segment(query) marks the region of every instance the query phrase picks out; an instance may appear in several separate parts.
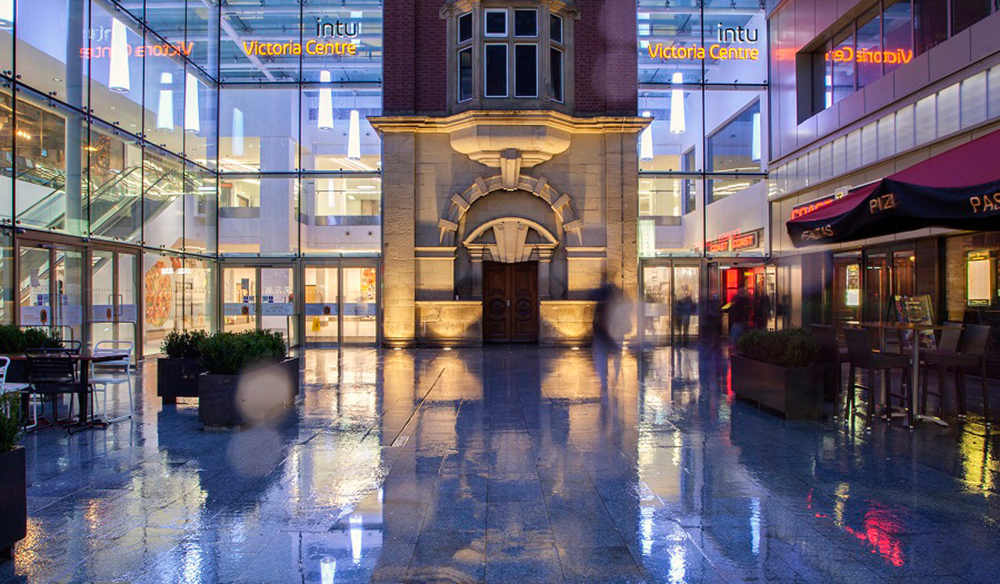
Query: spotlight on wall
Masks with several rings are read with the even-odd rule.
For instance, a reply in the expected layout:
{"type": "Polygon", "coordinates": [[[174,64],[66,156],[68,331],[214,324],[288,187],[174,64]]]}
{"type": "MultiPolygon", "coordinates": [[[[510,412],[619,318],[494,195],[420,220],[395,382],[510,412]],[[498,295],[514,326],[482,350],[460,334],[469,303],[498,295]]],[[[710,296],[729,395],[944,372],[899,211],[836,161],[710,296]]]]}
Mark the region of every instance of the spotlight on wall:
{"type": "Polygon", "coordinates": [[[13,28],[14,20],[14,0],[0,0],[0,29],[9,29],[13,28]]]}
{"type": "Polygon", "coordinates": [[[196,77],[190,73],[186,73],[185,101],[185,130],[190,133],[196,133],[200,132],[199,89],[199,83],[196,77]]]}
{"type": "MultiPolygon", "coordinates": [[[[640,160],[650,161],[654,159],[654,149],[652,129],[652,122],[640,133],[640,160]]],[[[651,111],[645,111],[640,115],[645,118],[651,118],[651,111]]]]}
{"type": "MultiPolygon", "coordinates": [[[[332,131],[334,128],[334,116],[332,100],[332,91],[329,86],[319,89],[318,129],[322,131],[332,131]]],[[[325,70],[320,72],[320,81],[323,83],[331,83],[331,73],[325,70]]]]}
{"type": "Polygon", "coordinates": [[[172,88],[173,78],[171,73],[163,72],[160,77],[161,87],[159,93],[159,97],[156,120],[156,131],[168,132],[174,130],[173,111],[173,92],[172,88]]]}
{"type": "MultiPolygon", "coordinates": [[[[686,128],[683,89],[679,88],[673,88],[671,92],[670,127],[671,134],[680,134],[685,132],[686,128]]],[[[683,74],[679,71],[672,74],[672,84],[679,87],[683,82],[683,74]]]]}
{"type": "Polygon", "coordinates": [[[125,25],[117,19],[113,19],[111,41],[109,81],[109,88],[113,91],[120,93],[130,93],[130,75],[127,40],[127,31],[125,25]]]}

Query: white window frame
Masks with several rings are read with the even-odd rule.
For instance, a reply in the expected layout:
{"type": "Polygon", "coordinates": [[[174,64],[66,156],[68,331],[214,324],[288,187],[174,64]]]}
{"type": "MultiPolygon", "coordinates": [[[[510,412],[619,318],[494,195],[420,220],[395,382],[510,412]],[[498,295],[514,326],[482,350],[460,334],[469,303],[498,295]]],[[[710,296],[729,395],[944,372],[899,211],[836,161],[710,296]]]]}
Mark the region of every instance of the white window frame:
{"type": "Polygon", "coordinates": [[[503,38],[509,36],[510,25],[509,10],[505,8],[503,9],[487,9],[484,11],[483,22],[483,31],[484,37],[491,38],[503,38]],[[504,18],[504,29],[503,33],[490,33],[488,30],[489,14],[503,14],[504,18]]]}
{"type": "Polygon", "coordinates": [[[511,57],[508,43],[498,42],[492,43],[484,43],[483,46],[483,97],[490,99],[507,99],[511,94],[510,79],[511,57]],[[504,51],[505,59],[504,73],[505,77],[505,89],[506,91],[504,95],[492,95],[488,94],[488,76],[489,72],[488,61],[488,48],[492,46],[503,47],[504,51]]]}
{"type": "Polygon", "coordinates": [[[555,46],[550,43],[549,48],[549,72],[550,80],[549,89],[550,97],[552,101],[560,104],[565,103],[565,96],[566,90],[565,79],[566,57],[566,52],[563,48],[555,46]],[[551,64],[551,54],[553,50],[560,54],[561,67],[560,74],[560,82],[561,96],[556,98],[554,82],[555,78],[551,64]]]}
{"type": "Polygon", "coordinates": [[[456,63],[457,69],[457,84],[456,88],[457,92],[457,102],[462,103],[467,102],[472,100],[475,93],[474,82],[474,71],[475,67],[473,46],[468,46],[463,48],[458,49],[456,53],[457,57],[456,63]],[[473,85],[467,97],[463,98],[461,93],[462,89],[462,53],[468,51],[470,55],[471,63],[470,62],[473,85]]]}
{"type": "Polygon", "coordinates": [[[460,15],[456,20],[456,39],[459,46],[472,42],[475,36],[474,29],[475,25],[475,21],[473,12],[468,12],[460,15]],[[462,19],[468,17],[472,23],[470,29],[470,37],[466,40],[461,39],[461,23],[462,19]]]}
{"type": "Polygon", "coordinates": [[[565,21],[562,16],[555,14],[550,14],[549,30],[550,36],[550,43],[557,43],[562,45],[565,37],[565,21]],[[559,40],[551,38],[551,19],[554,18],[559,20],[560,26],[560,36],[559,40]]]}
{"type": "Polygon", "coordinates": [[[529,38],[539,38],[540,36],[539,32],[538,13],[538,8],[516,8],[513,10],[512,27],[512,36],[515,38],[520,38],[524,39],[529,38]],[[517,12],[531,12],[534,14],[535,26],[535,34],[531,35],[518,35],[516,29],[517,12]]]}
{"type": "Polygon", "coordinates": [[[539,47],[538,43],[522,43],[514,43],[513,74],[515,85],[513,89],[513,97],[519,99],[530,99],[539,97],[539,75],[540,71],[539,62],[539,47]],[[518,94],[517,89],[517,75],[518,71],[517,54],[517,46],[528,46],[534,48],[535,56],[535,91],[533,95],[518,94]]]}

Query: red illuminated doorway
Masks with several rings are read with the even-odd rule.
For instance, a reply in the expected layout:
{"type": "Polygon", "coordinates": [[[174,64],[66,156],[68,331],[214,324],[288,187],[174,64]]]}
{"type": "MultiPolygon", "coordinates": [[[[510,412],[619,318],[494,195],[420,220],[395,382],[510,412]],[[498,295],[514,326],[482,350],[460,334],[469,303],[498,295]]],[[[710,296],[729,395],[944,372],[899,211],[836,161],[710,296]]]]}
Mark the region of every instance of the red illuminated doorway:
{"type": "MultiPolygon", "coordinates": [[[[774,296],[773,283],[768,283],[768,275],[766,267],[762,265],[755,266],[733,266],[720,269],[720,291],[722,306],[730,306],[743,287],[749,297],[747,324],[754,328],[763,329],[773,328],[774,296]]],[[[730,317],[727,326],[727,331],[735,323],[730,317]]]]}

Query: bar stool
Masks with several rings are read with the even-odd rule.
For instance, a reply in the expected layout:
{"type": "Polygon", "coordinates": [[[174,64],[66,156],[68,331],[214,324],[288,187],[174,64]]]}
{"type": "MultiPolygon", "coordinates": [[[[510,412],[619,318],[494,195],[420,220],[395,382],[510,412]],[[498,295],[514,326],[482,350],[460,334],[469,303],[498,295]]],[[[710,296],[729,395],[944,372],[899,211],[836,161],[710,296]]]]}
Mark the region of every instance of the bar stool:
{"type": "MultiPolygon", "coordinates": [[[[949,367],[948,363],[958,354],[963,328],[962,323],[952,322],[945,322],[945,327],[941,332],[937,347],[930,349],[922,350],[920,354],[920,365],[924,371],[922,375],[923,383],[923,390],[920,408],[922,414],[926,415],[928,395],[933,395],[939,398],[939,414],[943,414],[943,402],[946,389],[946,377],[949,367]],[[929,387],[929,369],[936,366],[938,375],[938,392],[932,392],[929,387]]],[[[957,379],[958,373],[956,369],[956,404],[959,399],[957,395],[957,379]]]]}
{"type": "Polygon", "coordinates": [[[847,328],[843,330],[847,343],[850,362],[847,404],[845,410],[845,421],[851,419],[851,414],[855,407],[856,389],[866,390],[868,394],[868,401],[865,418],[870,427],[877,397],[874,388],[875,372],[886,372],[887,398],[899,397],[909,409],[913,408],[912,392],[906,390],[910,361],[908,356],[897,354],[880,352],[873,349],[868,333],[864,329],[847,328]],[[895,369],[901,369],[903,373],[902,385],[903,389],[901,394],[893,394],[891,390],[891,372],[895,369]],[[857,374],[859,369],[868,370],[868,386],[857,384],[857,374]]]}
{"type": "Polygon", "coordinates": [[[108,386],[126,385],[128,394],[129,404],[128,413],[109,421],[113,422],[132,417],[134,412],[134,401],[131,374],[131,360],[133,345],[131,341],[104,340],[97,343],[93,350],[93,356],[113,355],[122,357],[117,360],[91,364],[91,382],[94,386],[94,400],[97,393],[103,394],[102,419],[107,417],[107,402],[108,386]]]}
{"type": "Polygon", "coordinates": [[[837,413],[842,385],[842,365],[850,361],[848,349],[840,347],[835,326],[814,324],[810,326],[820,347],[820,360],[823,364],[824,370],[824,381],[828,381],[832,376],[834,387],[833,397],[834,405],[834,417],[837,417],[837,413]]]}

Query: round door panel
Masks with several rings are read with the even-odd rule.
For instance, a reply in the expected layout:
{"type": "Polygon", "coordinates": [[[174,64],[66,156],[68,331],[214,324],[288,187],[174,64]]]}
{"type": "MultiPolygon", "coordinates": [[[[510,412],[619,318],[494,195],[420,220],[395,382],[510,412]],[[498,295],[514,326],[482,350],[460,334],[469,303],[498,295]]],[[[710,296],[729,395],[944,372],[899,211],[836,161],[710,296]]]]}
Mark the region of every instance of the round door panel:
{"type": "Polygon", "coordinates": [[[505,311],[506,302],[502,299],[495,299],[489,302],[488,307],[489,314],[493,316],[502,316],[505,311]]]}
{"type": "Polygon", "coordinates": [[[517,315],[523,317],[530,317],[533,313],[533,303],[526,299],[522,299],[517,301],[515,308],[517,315]]]}

